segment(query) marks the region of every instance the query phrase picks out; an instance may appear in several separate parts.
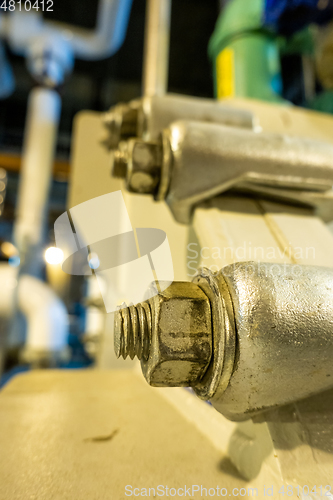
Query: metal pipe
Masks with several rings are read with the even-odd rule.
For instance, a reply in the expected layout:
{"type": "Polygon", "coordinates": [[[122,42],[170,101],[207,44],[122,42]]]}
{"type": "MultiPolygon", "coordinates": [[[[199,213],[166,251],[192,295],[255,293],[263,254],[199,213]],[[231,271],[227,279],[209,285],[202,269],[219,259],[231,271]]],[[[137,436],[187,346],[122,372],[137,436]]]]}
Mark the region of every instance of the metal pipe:
{"type": "Polygon", "coordinates": [[[213,313],[213,318],[217,319],[217,308],[221,296],[225,304],[225,313],[232,327],[229,333],[224,326],[216,331],[220,336],[219,352],[215,352],[210,367],[203,378],[194,388],[199,397],[210,400],[218,411],[231,420],[245,420],[262,411],[302,399],[332,387],[331,357],[333,353],[333,294],[333,270],[329,268],[288,264],[245,262],[224,267],[217,275],[202,269],[193,281],[210,297],[213,313]],[[230,349],[229,334],[235,338],[234,348],[230,349]]]}
{"type": "Polygon", "coordinates": [[[24,275],[19,279],[18,290],[18,306],[27,319],[27,335],[22,357],[26,362],[31,363],[36,366],[53,365],[55,362],[67,357],[68,351],[68,317],[65,305],[47,284],[31,276],[24,275]]]}
{"type": "MultiPolygon", "coordinates": [[[[33,362],[40,361],[46,363],[63,356],[67,353],[68,322],[67,311],[65,305],[47,284],[31,276],[23,275],[18,279],[17,269],[7,264],[0,264],[0,317],[2,321],[8,321],[17,307],[25,316],[27,321],[27,336],[24,349],[24,357],[27,362],[33,362]]],[[[6,347],[6,338],[4,338],[4,345],[0,345],[0,375],[1,373],[1,359],[6,347]]]]}
{"type": "Polygon", "coordinates": [[[28,113],[26,127],[21,175],[20,179],[16,219],[14,227],[14,240],[19,250],[21,258],[26,263],[29,255],[33,249],[39,248],[43,241],[44,226],[47,210],[48,198],[52,174],[52,169],[56,144],[59,119],[60,119],[61,99],[59,95],[55,90],[43,88],[36,88],[31,91],[28,106],[28,113]]]}
{"type": "Polygon", "coordinates": [[[171,17],[171,0],[147,0],[146,17],[146,25],[144,54],[143,77],[143,92],[144,96],[162,95],[167,92],[168,82],[169,50],[170,27],[171,17]]]}
{"type": "Polygon", "coordinates": [[[22,55],[26,55],[31,42],[38,37],[58,37],[69,42],[76,57],[85,60],[92,60],[103,59],[112,55],[119,49],[124,40],[127,28],[132,2],[132,0],[100,0],[98,9],[97,20],[97,28],[93,31],[75,27],[76,26],[58,22],[46,21],[37,13],[32,11],[28,12],[16,10],[4,16],[0,14],[0,37],[7,39],[12,50],[18,54],[22,55]]]}

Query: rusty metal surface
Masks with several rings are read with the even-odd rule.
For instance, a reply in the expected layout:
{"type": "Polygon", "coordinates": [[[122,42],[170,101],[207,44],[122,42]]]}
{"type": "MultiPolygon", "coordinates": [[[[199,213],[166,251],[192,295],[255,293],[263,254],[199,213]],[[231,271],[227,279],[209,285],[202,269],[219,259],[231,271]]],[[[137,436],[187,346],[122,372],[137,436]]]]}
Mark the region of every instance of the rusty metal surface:
{"type": "Polygon", "coordinates": [[[199,287],[192,283],[174,282],[165,290],[148,299],[150,315],[145,314],[142,322],[141,307],[147,308],[147,302],[118,311],[115,315],[115,349],[118,356],[122,355],[125,359],[129,355],[133,358],[133,354],[141,358],[141,365],[144,376],[149,384],[156,387],[191,386],[202,377],[211,359],[212,343],[211,310],[209,300],[199,287]],[[149,351],[146,357],[142,356],[140,346],[145,344],[145,340],[151,334],[149,351]]]}

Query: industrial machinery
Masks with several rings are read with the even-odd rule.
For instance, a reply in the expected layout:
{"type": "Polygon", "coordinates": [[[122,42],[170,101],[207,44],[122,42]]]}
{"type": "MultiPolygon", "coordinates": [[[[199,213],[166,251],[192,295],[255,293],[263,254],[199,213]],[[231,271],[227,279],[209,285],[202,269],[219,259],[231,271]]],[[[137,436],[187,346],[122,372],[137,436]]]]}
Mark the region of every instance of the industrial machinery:
{"type": "Polygon", "coordinates": [[[333,498],[333,366],[333,116],[309,109],[311,99],[305,99],[300,109],[287,102],[283,55],[293,50],[306,59],[309,55],[318,75],[311,80],[314,100],[330,89],[330,71],[321,71],[329,59],[331,2],[260,0],[231,0],[223,2],[209,48],[216,98],[184,95],[168,85],[171,0],[147,0],[142,96],[116,102],[106,111],[82,111],[74,118],[68,200],[54,224],[55,251],[63,250],[50,281],[54,288],[31,276],[44,236],[46,210],[61,103],[58,91],[67,73],[73,70],[73,57],[94,59],[118,50],[123,40],[131,2],[101,1],[95,36],[74,27],[70,37],[64,25],[32,15],[32,35],[13,28],[22,19],[13,15],[0,24],[0,32],[14,51],[25,55],[38,86],[32,91],[14,233],[22,262],[19,272],[5,263],[1,271],[0,312],[4,317],[19,307],[28,319],[29,340],[24,353],[33,368],[48,354],[40,347],[53,338],[55,351],[62,350],[67,314],[61,299],[65,272],[71,295],[79,298],[86,319],[84,348],[92,361],[90,370],[34,370],[11,381],[0,391],[0,447],[6,450],[0,463],[1,493],[6,500],[26,498],[126,498],[130,496],[209,498],[214,496],[312,499],[333,498]],[[147,282],[152,281],[139,302],[131,303],[131,296],[140,294],[147,282]],[[311,53],[301,44],[311,39],[318,50],[311,53]],[[300,10],[306,14],[299,24],[292,15],[300,10]],[[295,44],[302,29],[302,43],[295,44]]]}
{"type": "Polygon", "coordinates": [[[231,189],[251,192],[277,199],[289,200],[313,206],[320,205],[321,200],[325,205],[327,221],[333,220],[329,207],[332,196],[333,165],[332,160],[333,149],[330,144],[286,136],[261,133],[199,122],[182,121],[172,123],[169,128],[163,129],[161,141],[154,143],[133,139],[121,144],[121,149],[114,153],[113,168],[114,175],[126,179],[126,187],[132,192],[153,194],[157,200],[166,200],[176,220],[182,223],[190,223],[192,208],[203,201],[231,189]]]}
{"type": "MultiPolygon", "coordinates": [[[[283,264],[236,262],[218,272],[202,269],[196,274],[192,284],[175,282],[166,289],[159,280],[154,293],[147,291],[149,299],[135,306],[123,304],[115,316],[115,350],[118,357],[139,357],[145,379],[154,387],[190,386],[203,400],[209,400],[223,415],[233,420],[244,420],[278,406],[285,405],[331,388],[327,354],[332,344],[330,312],[332,278],[330,269],[283,264]]],[[[227,192],[237,195],[248,193],[254,196],[310,208],[326,221],[332,221],[332,145],[326,142],[269,133],[201,121],[178,121],[159,127],[159,121],[148,113],[145,123],[156,123],[155,128],[148,134],[151,140],[144,140],[141,127],[132,127],[132,135],[137,129],[139,137],[118,143],[120,148],[113,153],[113,175],[124,179],[129,192],[153,195],[156,201],[166,201],[176,221],[185,224],[191,223],[195,207],[204,201],[227,192]]],[[[115,133],[115,143],[127,136],[115,133]]]]}
{"type": "Polygon", "coordinates": [[[148,140],[157,140],[161,131],[174,121],[182,119],[195,120],[206,122],[211,122],[251,129],[255,128],[255,118],[253,114],[245,110],[238,110],[226,105],[221,104],[209,99],[203,99],[177,95],[167,94],[160,96],[148,96],[138,100],[133,101],[127,104],[121,104],[111,108],[104,118],[104,122],[108,132],[105,142],[111,149],[116,149],[120,141],[133,137],[137,137],[148,140]]]}
{"type": "Polygon", "coordinates": [[[148,383],[156,387],[192,387],[197,395],[204,400],[210,400],[215,408],[231,420],[245,420],[271,408],[287,404],[332,387],[330,365],[332,342],[332,270],[320,267],[265,263],[245,262],[225,267],[219,272],[213,273],[204,268],[200,270],[192,282],[175,282],[165,290],[161,291],[145,302],[119,310],[115,317],[115,349],[118,356],[141,359],[142,371],[148,383]]]}
{"type": "MultiPolygon", "coordinates": [[[[109,141],[105,149],[105,115],[83,113],[76,125],[77,143],[71,191],[70,208],[109,191],[109,182],[113,182],[114,190],[122,189],[133,227],[157,227],[167,232],[175,269],[175,282],[165,289],[159,281],[141,304],[123,304],[115,315],[114,338],[111,317],[106,324],[104,352],[100,358],[100,367],[137,367],[135,358],[141,359],[141,370],[158,398],[162,397],[223,453],[246,481],[245,487],[257,488],[259,497],[264,498],[264,485],[271,484],[278,499],[282,485],[293,487],[325,483],[325,492],[329,494],[329,476],[332,465],[330,450],[331,389],[329,359],[332,344],[330,311],[332,280],[332,236],[325,221],[331,221],[331,160],[330,117],[309,111],[237,100],[224,103],[231,112],[240,108],[254,117],[255,127],[241,127],[184,118],[166,124],[164,112],[155,117],[156,126],[146,136],[138,129],[135,112],[130,119],[132,137],[107,131],[109,141]],[[95,160],[102,166],[94,185],[83,174],[95,160]],[[116,356],[133,360],[111,359],[114,339],[116,356]],[[96,141],[104,136],[103,148],[97,149],[96,141]],[[158,198],[162,185],[165,195],[158,198]],[[325,444],[319,437],[325,432],[325,444]]],[[[170,426],[159,413],[158,424],[149,420],[149,425],[170,426]]],[[[119,268],[119,280],[134,280],[119,268]]],[[[198,463],[198,457],[192,459],[186,451],[186,465],[198,463]]],[[[131,390],[122,389],[122,398],[130,398],[131,390]]],[[[147,444],[152,445],[151,435],[148,431],[147,444]]],[[[163,441],[164,454],[169,446],[163,441]]],[[[232,485],[242,485],[233,478],[232,485]]],[[[147,109],[146,124],[151,118],[147,109]]]]}
{"type": "MultiPolygon", "coordinates": [[[[23,157],[13,237],[18,253],[18,268],[2,269],[3,274],[10,274],[11,280],[4,279],[5,294],[10,296],[9,302],[10,306],[5,308],[4,314],[12,317],[12,330],[18,329],[15,319],[18,307],[26,315],[28,326],[25,346],[22,356],[27,363],[53,365],[55,361],[67,358],[68,319],[65,305],[41,279],[42,273],[48,202],[52,177],[52,171],[61,111],[61,96],[59,91],[73,67],[75,57],[91,60],[107,57],[118,49],[124,39],[132,0],[123,2],[101,0],[98,7],[96,31],[86,32],[69,25],[53,23],[42,18],[37,10],[8,8],[4,5],[4,12],[0,12],[0,37],[7,42],[13,51],[25,57],[28,70],[36,85],[30,92],[27,115],[23,157]],[[13,280],[17,280],[17,287],[11,285],[13,280]],[[31,298],[28,289],[33,291],[31,298]]],[[[12,331],[8,336],[16,337],[12,331]]]]}

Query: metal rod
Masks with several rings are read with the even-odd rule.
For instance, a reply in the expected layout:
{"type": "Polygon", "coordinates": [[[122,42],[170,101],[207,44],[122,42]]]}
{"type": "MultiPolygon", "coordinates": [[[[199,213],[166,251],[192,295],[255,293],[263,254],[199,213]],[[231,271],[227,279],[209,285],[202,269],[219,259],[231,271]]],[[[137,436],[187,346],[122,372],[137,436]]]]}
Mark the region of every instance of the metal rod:
{"type": "Polygon", "coordinates": [[[146,17],[146,24],[143,71],[143,96],[163,95],[167,92],[168,82],[169,52],[170,25],[171,17],[171,0],[147,0],[146,17]]]}
{"type": "Polygon", "coordinates": [[[49,191],[52,178],[52,171],[61,107],[61,98],[55,90],[41,87],[32,89],[29,99],[28,116],[25,131],[25,139],[19,188],[16,220],[14,226],[14,239],[20,253],[22,263],[28,261],[30,256],[36,263],[36,251],[43,243],[49,191]]]}

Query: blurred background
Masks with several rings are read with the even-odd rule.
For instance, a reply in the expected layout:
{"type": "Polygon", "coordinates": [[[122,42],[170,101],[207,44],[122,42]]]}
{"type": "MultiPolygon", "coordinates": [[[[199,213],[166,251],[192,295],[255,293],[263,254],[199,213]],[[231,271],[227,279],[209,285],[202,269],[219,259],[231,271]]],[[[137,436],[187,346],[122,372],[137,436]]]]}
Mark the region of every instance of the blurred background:
{"type": "MultiPolygon", "coordinates": [[[[93,54],[93,41],[88,37],[99,27],[101,5],[111,5],[113,1],[69,0],[54,0],[52,10],[33,12],[34,2],[12,2],[4,0],[0,8],[0,208],[0,384],[5,384],[13,374],[36,366],[76,368],[93,365],[96,357],[96,340],[87,335],[89,319],[87,312],[90,306],[99,307],[98,301],[82,277],[72,277],[63,283],[59,273],[61,258],[55,247],[53,223],[66,210],[71,160],[71,148],[74,117],[82,110],[105,112],[114,104],[133,100],[142,94],[142,76],[146,11],[146,1],[140,0],[114,2],[110,28],[104,27],[112,40],[108,51],[93,54]],[[63,340],[52,347],[51,339],[34,340],[33,321],[42,321],[45,329],[53,314],[56,319],[54,328],[63,331],[63,340]],[[45,144],[50,144],[49,152],[43,152],[53,174],[43,179],[34,167],[36,151],[45,144]],[[41,220],[29,219],[27,206],[35,204],[41,220]],[[43,123],[54,125],[48,137],[43,123]],[[34,232],[38,224],[37,238],[30,240],[29,231],[34,232]],[[38,319],[29,317],[29,313],[36,308],[38,319]],[[122,12],[118,19],[117,9],[122,12]]],[[[171,8],[168,92],[212,98],[242,97],[291,104],[328,113],[333,112],[333,31],[331,23],[333,8],[331,0],[250,0],[175,0],[171,8]],[[225,83],[227,68],[220,56],[230,46],[234,52],[236,85],[229,96],[225,83]]],[[[95,331],[101,331],[102,327],[94,325],[95,331]]]]}
{"type": "MultiPolygon", "coordinates": [[[[146,2],[142,0],[133,0],[130,12],[126,37],[123,44],[115,54],[101,60],[84,60],[77,58],[71,73],[57,89],[62,99],[62,106],[55,152],[52,181],[48,203],[47,227],[43,244],[41,278],[47,280],[47,267],[57,266],[50,256],[48,265],[45,259],[45,251],[54,245],[54,222],[66,209],[72,130],[74,117],[81,110],[105,111],[114,104],[131,100],[141,96],[146,2]]],[[[0,261],[15,268],[20,266],[17,248],[13,244],[13,228],[17,204],[24,137],[29,94],[36,85],[36,79],[27,68],[27,58],[13,50],[8,40],[3,40],[3,66],[9,74],[5,80],[12,82],[4,86],[4,95],[0,103],[0,170],[6,177],[5,203],[1,204],[0,231],[0,261]]],[[[209,97],[213,97],[213,77],[207,51],[207,46],[219,13],[220,6],[218,1],[192,0],[179,0],[172,5],[170,48],[169,88],[171,92],[209,97]]],[[[70,351],[65,360],[55,360],[56,366],[75,367],[89,366],[93,361],[94,357],[82,340],[86,329],[86,319],[84,298],[86,293],[84,280],[73,278],[70,287],[63,298],[70,317],[69,344],[70,351]]],[[[26,333],[26,317],[16,310],[14,326],[10,317],[0,319],[2,331],[2,385],[17,371],[28,369],[32,363],[25,363],[20,356],[26,333]]],[[[52,12],[38,12],[48,21],[56,21],[87,30],[95,30],[97,22],[98,3],[90,0],[55,0],[52,12]]],[[[1,16],[11,16],[5,1],[0,10],[1,16]]],[[[29,25],[25,21],[16,29],[27,30],[29,25]]],[[[51,360],[44,360],[47,366],[51,360]]],[[[0,277],[0,284],[5,277],[0,277]]]]}

